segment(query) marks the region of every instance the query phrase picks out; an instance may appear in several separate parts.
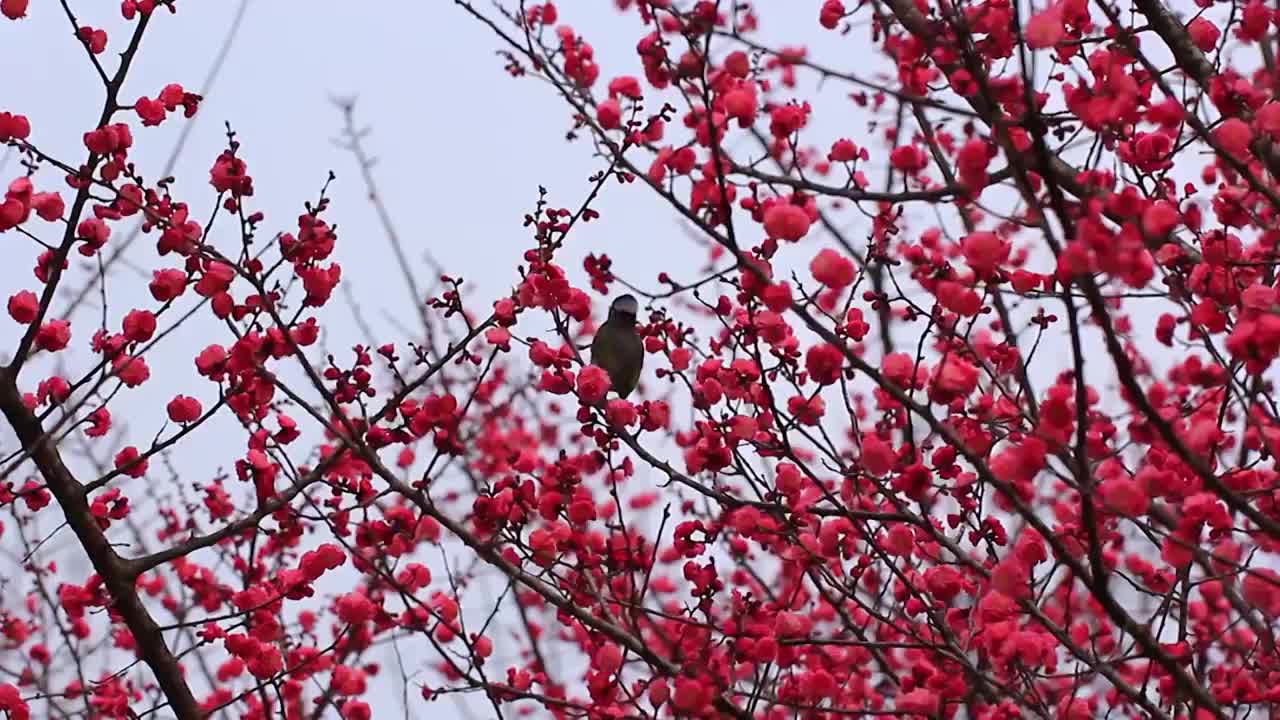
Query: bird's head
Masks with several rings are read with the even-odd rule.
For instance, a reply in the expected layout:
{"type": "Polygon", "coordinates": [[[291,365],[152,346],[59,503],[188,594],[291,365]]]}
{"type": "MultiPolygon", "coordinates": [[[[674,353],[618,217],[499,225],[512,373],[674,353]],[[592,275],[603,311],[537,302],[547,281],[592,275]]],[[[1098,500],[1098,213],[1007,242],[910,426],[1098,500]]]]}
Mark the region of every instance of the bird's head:
{"type": "Polygon", "coordinates": [[[638,312],[638,303],[635,297],[629,294],[624,294],[614,299],[610,305],[609,318],[612,321],[618,321],[629,324],[635,324],[638,312]]]}

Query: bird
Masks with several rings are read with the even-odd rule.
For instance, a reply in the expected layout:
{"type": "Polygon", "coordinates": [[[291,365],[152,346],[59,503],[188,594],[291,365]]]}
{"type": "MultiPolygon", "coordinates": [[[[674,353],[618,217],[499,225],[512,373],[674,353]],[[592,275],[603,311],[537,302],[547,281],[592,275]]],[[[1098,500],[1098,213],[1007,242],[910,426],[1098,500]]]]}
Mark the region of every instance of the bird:
{"type": "Polygon", "coordinates": [[[612,387],[620,398],[625,399],[637,386],[644,363],[644,349],[642,341],[636,330],[638,306],[637,299],[628,293],[614,299],[610,305],[608,318],[598,329],[591,344],[591,363],[605,370],[610,378],[612,387]]]}

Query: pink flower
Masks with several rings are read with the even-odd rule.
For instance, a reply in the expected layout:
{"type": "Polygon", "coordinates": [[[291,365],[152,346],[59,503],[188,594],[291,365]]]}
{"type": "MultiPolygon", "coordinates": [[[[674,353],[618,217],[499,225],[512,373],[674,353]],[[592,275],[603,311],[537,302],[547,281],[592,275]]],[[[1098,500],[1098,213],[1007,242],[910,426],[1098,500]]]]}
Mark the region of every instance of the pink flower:
{"type": "Polygon", "coordinates": [[[30,123],[27,117],[23,115],[17,115],[7,112],[0,112],[0,142],[5,142],[11,139],[23,140],[29,137],[31,129],[30,123]]]}
{"type": "Polygon", "coordinates": [[[331,686],[336,694],[343,695],[358,695],[365,692],[367,684],[365,672],[361,669],[340,665],[333,669],[331,686]]]}
{"type": "Polygon", "coordinates": [[[432,575],[428,567],[420,563],[410,563],[397,573],[396,578],[397,582],[409,589],[411,591],[423,588],[429,585],[432,579],[432,575]]]}
{"type": "Polygon", "coordinates": [[[1212,137],[1225,150],[1233,155],[1244,156],[1248,154],[1249,143],[1252,137],[1252,132],[1248,124],[1239,118],[1233,117],[1226,120],[1212,131],[1212,137]]]}
{"type": "MultiPolygon", "coordinates": [[[[297,273],[302,280],[306,296],[304,304],[311,307],[320,307],[327,303],[334,289],[341,280],[341,267],[335,262],[326,267],[315,266],[298,268],[297,273]]],[[[225,292],[225,287],[219,292],[225,292]]],[[[200,289],[199,283],[196,290],[200,289]]]]}
{"type": "Polygon", "coordinates": [[[774,628],[777,635],[783,638],[794,638],[807,636],[811,630],[813,623],[809,618],[802,614],[786,611],[778,613],[775,619],[774,628]]]}
{"type": "Polygon", "coordinates": [[[111,234],[109,226],[101,219],[93,217],[81,221],[77,228],[77,238],[84,242],[77,250],[84,256],[90,257],[106,244],[111,234]]]}
{"type": "Polygon", "coordinates": [[[32,292],[28,290],[23,290],[16,293],[9,298],[7,308],[11,318],[15,321],[24,325],[29,324],[35,320],[38,314],[39,304],[39,298],[32,292]]]}
{"type": "Polygon", "coordinates": [[[675,689],[671,696],[671,701],[675,708],[685,713],[692,715],[702,710],[709,702],[711,693],[706,686],[695,679],[686,677],[678,677],[675,681],[675,689]]]}
{"type": "Polygon", "coordinates": [[[812,347],[807,351],[805,359],[805,367],[811,378],[820,385],[828,385],[836,383],[840,378],[845,358],[841,350],[837,347],[829,343],[821,343],[812,347]]]}
{"type": "Polygon", "coordinates": [[[160,124],[165,119],[166,111],[162,102],[141,96],[135,103],[134,107],[135,111],[141,119],[143,126],[155,126],[160,124]]]}
{"type": "Polygon", "coordinates": [[[949,602],[965,589],[963,579],[959,571],[949,565],[938,565],[928,569],[925,573],[925,584],[929,592],[945,602],[949,602]]]}
{"type": "Polygon", "coordinates": [[[939,403],[948,403],[955,399],[965,397],[977,387],[979,376],[978,369],[968,362],[954,355],[945,357],[935,368],[930,385],[930,399],[939,403]]]}
{"type": "Polygon", "coordinates": [[[1280,101],[1270,101],[1257,110],[1255,117],[1255,122],[1258,129],[1271,135],[1273,138],[1280,137],[1280,101]]]}
{"type": "Polygon", "coordinates": [[[132,446],[128,446],[117,453],[114,459],[115,467],[124,474],[135,478],[143,476],[146,472],[148,465],[148,460],[142,457],[136,447],[132,446]]]}
{"type": "Polygon", "coordinates": [[[144,383],[150,376],[149,368],[144,358],[137,356],[121,355],[116,357],[112,364],[114,372],[127,387],[135,387],[144,383]]]}
{"type": "Polygon", "coordinates": [[[1192,20],[1187,26],[1187,30],[1194,44],[1203,52],[1212,52],[1216,46],[1221,33],[1217,26],[1207,18],[1200,16],[1192,20]]]}
{"type": "Polygon", "coordinates": [[[607,642],[597,649],[593,657],[595,668],[601,672],[608,674],[616,673],[622,664],[623,654],[617,645],[611,642],[607,642]]]}
{"type": "Polygon", "coordinates": [[[360,624],[371,620],[375,617],[377,609],[373,602],[363,592],[353,592],[338,596],[336,608],[339,619],[346,624],[360,624]]]}
{"type": "Polygon", "coordinates": [[[511,332],[508,329],[500,326],[494,326],[485,331],[485,337],[486,341],[498,349],[504,351],[510,351],[511,332]]]}
{"type": "Polygon", "coordinates": [[[41,219],[52,222],[61,218],[65,210],[64,200],[58,192],[42,192],[31,195],[31,206],[41,219]]]}
{"type": "Polygon", "coordinates": [[[311,581],[317,579],[329,570],[335,569],[345,563],[346,554],[341,547],[333,543],[324,543],[314,550],[304,553],[299,563],[299,568],[307,579],[311,581]]]}
{"type": "Polygon", "coordinates": [[[852,261],[835,250],[830,248],[824,248],[815,255],[809,266],[810,271],[815,280],[830,288],[840,289],[852,284],[855,278],[855,268],[852,261]]]}
{"type": "Polygon", "coordinates": [[[793,298],[791,287],[789,283],[783,281],[769,284],[761,291],[760,296],[765,305],[773,312],[782,312],[790,308],[793,298]]]}
{"type": "Polygon", "coordinates": [[[127,124],[120,123],[104,126],[92,131],[85,133],[83,139],[87,149],[98,155],[105,155],[126,150],[132,146],[133,137],[127,124]]]}
{"type": "Polygon", "coordinates": [[[619,103],[615,98],[610,98],[598,104],[597,111],[597,120],[601,127],[607,130],[618,129],[621,124],[621,108],[619,103]]]}
{"type": "MultiPolygon", "coordinates": [[[[0,684],[0,711],[7,712],[9,720],[30,720],[29,705],[22,699],[19,689],[11,684],[0,684]]],[[[0,10],[8,7],[14,0],[0,0],[0,10]]],[[[25,8],[25,0],[21,0],[22,7],[25,8]]],[[[6,17],[10,14],[6,11],[6,17]]]]}
{"type": "Polygon", "coordinates": [[[619,95],[637,100],[642,97],[641,87],[639,82],[636,77],[629,75],[617,76],[609,82],[608,91],[611,98],[619,95]]]}
{"type": "Polygon", "coordinates": [[[758,102],[756,94],[751,86],[744,84],[725,93],[723,97],[723,105],[725,113],[729,116],[743,122],[749,123],[754,117],[758,108],[758,102]]]}
{"type": "Polygon", "coordinates": [[[551,367],[556,361],[558,357],[558,353],[548,344],[540,340],[535,340],[530,344],[529,351],[529,357],[532,362],[539,367],[546,368],[551,367]]]}
{"type": "Polygon", "coordinates": [[[536,388],[557,395],[567,395],[572,391],[574,378],[573,374],[567,370],[555,371],[549,369],[544,371],[536,388]]]}
{"type": "Polygon", "coordinates": [[[633,425],[638,421],[638,412],[634,404],[624,399],[615,398],[607,402],[606,409],[606,419],[610,425],[616,428],[622,428],[633,425]]]}
{"type": "Polygon", "coordinates": [[[168,416],[173,421],[179,423],[190,423],[198,419],[202,413],[201,403],[195,398],[184,395],[177,395],[166,406],[168,416]]]}
{"type": "Polygon", "coordinates": [[[819,16],[819,21],[822,26],[827,29],[835,29],[845,13],[845,8],[839,0],[826,0],[822,6],[819,16]]]}
{"type": "Polygon", "coordinates": [[[811,224],[808,213],[802,208],[790,203],[780,203],[774,205],[767,210],[764,216],[764,226],[767,234],[771,238],[793,241],[797,241],[806,235],[811,224]]]}
{"type": "Polygon", "coordinates": [[[1142,221],[1143,231],[1148,235],[1155,237],[1161,237],[1173,229],[1180,222],[1181,217],[1175,205],[1167,200],[1158,200],[1150,205],[1143,213],[1142,221]]]}
{"type": "Polygon", "coordinates": [[[892,526],[885,537],[884,549],[892,554],[907,558],[912,555],[915,545],[915,533],[909,525],[903,523],[899,523],[892,526]]]}
{"type": "Polygon", "coordinates": [[[577,392],[582,403],[594,405],[603,401],[611,385],[607,372],[596,365],[588,365],[579,372],[577,378],[577,392]]]}
{"type": "Polygon", "coordinates": [[[943,280],[936,285],[935,294],[940,304],[949,311],[965,317],[971,317],[976,315],[980,312],[982,304],[981,296],[971,287],[949,280],[943,280]]]}
{"type": "Polygon", "coordinates": [[[859,150],[856,144],[850,140],[842,138],[834,142],[828,154],[828,160],[835,162],[849,162],[857,159],[859,150]]]}
{"type": "Polygon", "coordinates": [[[20,200],[12,197],[9,197],[0,202],[0,231],[6,230],[15,227],[24,222],[29,216],[29,207],[20,200]]]}
{"type": "Polygon", "coordinates": [[[797,395],[788,398],[787,409],[801,424],[810,425],[817,425],[820,421],[825,412],[825,402],[821,396],[816,395],[807,399],[801,396],[797,395]]]}
{"type": "Polygon", "coordinates": [[[1267,616],[1273,618],[1280,616],[1280,574],[1269,568],[1258,568],[1247,571],[1241,584],[1241,594],[1244,600],[1267,616]]]}
{"type": "MultiPolygon", "coordinates": [[[[0,13],[12,20],[16,20],[20,18],[25,17],[28,6],[28,0],[0,0],[0,13]]],[[[13,687],[11,686],[0,686],[1,687],[13,687]]]]}
{"type": "Polygon", "coordinates": [[[925,688],[918,688],[901,695],[896,699],[896,709],[908,713],[930,717],[936,716],[940,706],[940,699],[935,692],[925,688]]]}
{"type": "Polygon", "coordinates": [[[1066,32],[1061,7],[1054,5],[1032,15],[1027,22],[1023,32],[1028,46],[1034,49],[1048,48],[1054,46],[1064,38],[1066,32]]]}
{"type": "Polygon", "coordinates": [[[924,169],[928,164],[928,156],[925,150],[916,146],[900,146],[893,149],[890,154],[890,163],[896,169],[910,175],[915,175],[924,169]]]}
{"type": "Polygon", "coordinates": [[[194,361],[200,374],[215,380],[219,380],[228,357],[226,350],[221,345],[211,344],[201,351],[194,361]]]}
{"type": "Polygon", "coordinates": [[[35,337],[35,346],[40,349],[55,352],[65,348],[69,343],[71,332],[69,323],[65,320],[58,319],[46,322],[38,330],[35,337]]]}
{"type": "Polygon", "coordinates": [[[961,180],[973,190],[985,186],[988,180],[987,168],[996,151],[992,143],[975,136],[966,142],[957,153],[956,164],[961,180]]]}
{"type": "Polygon", "coordinates": [[[169,268],[153,272],[153,279],[149,285],[149,289],[152,295],[157,301],[166,302],[182,295],[186,288],[187,276],[182,270],[169,268]]]}
{"type": "Polygon", "coordinates": [[[969,234],[964,237],[961,244],[966,261],[973,269],[985,273],[990,273],[1007,260],[1010,253],[1010,246],[1008,242],[991,232],[982,231],[969,234]]]}
{"type": "Polygon", "coordinates": [[[1100,487],[1101,494],[1105,503],[1119,513],[1128,516],[1138,516],[1146,513],[1149,503],[1149,497],[1138,482],[1128,477],[1115,477],[1104,481],[1100,487]]]}
{"type": "Polygon", "coordinates": [[[109,411],[104,407],[99,407],[90,413],[87,419],[89,423],[85,430],[85,434],[90,437],[102,437],[108,432],[111,426],[111,416],[109,411]]]}
{"type": "Polygon", "coordinates": [[[224,151],[215,162],[210,171],[210,183],[217,191],[231,193],[233,197],[253,196],[252,178],[247,174],[247,166],[245,162],[228,151],[224,151]]]}
{"type": "Polygon", "coordinates": [[[144,342],[150,339],[156,330],[157,324],[155,315],[147,310],[136,309],[129,312],[123,320],[123,331],[127,339],[133,342],[144,342]]]}
{"type": "Polygon", "coordinates": [[[209,262],[205,268],[203,274],[195,284],[195,291],[203,297],[211,298],[219,293],[227,291],[235,278],[235,271],[229,264],[219,261],[209,262]]]}
{"type": "Polygon", "coordinates": [[[891,444],[880,438],[877,434],[869,432],[863,434],[860,460],[864,469],[871,474],[877,476],[884,476],[892,469],[896,456],[891,444]]]}
{"type": "Polygon", "coordinates": [[[348,699],[341,705],[341,713],[343,720],[370,720],[372,716],[370,705],[363,701],[355,699],[348,699]]]}
{"type": "Polygon", "coordinates": [[[108,37],[105,31],[88,26],[82,26],[77,30],[77,35],[90,51],[92,54],[97,55],[105,51],[107,43],[108,37]]]}

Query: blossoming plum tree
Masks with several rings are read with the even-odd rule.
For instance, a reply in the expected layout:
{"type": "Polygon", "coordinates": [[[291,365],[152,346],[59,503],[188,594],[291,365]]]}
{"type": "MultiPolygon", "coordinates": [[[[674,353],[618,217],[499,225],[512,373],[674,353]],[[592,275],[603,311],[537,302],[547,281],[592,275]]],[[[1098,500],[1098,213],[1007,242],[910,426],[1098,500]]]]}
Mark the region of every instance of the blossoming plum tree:
{"type": "MultiPolygon", "coordinates": [[[[1271,394],[1280,338],[1276,267],[1280,260],[1280,83],[1275,44],[1280,14],[1264,0],[863,1],[757,4],[666,0],[614,0],[635,31],[634,42],[592,45],[593,28],[573,24],[573,3],[456,4],[455,22],[479,22],[491,32],[512,82],[537,76],[564,104],[569,140],[592,145],[600,164],[586,197],[562,204],[546,189],[526,216],[527,252],[511,260],[511,293],[475,302],[442,267],[423,291],[395,233],[388,233],[414,298],[415,335],[332,349],[321,338],[341,302],[343,244],[327,219],[327,187],[288,224],[254,205],[253,154],[230,130],[202,193],[136,165],[130,152],[154,127],[193,118],[203,98],[177,83],[140,92],[126,81],[140,47],[182,1],[124,0],[125,38],[79,23],[72,5],[0,0],[5,19],[62,12],[106,93],[78,158],[56,158],[22,108],[0,108],[0,140],[17,162],[0,207],[0,243],[34,272],[4,294],[16,336],[0,374],[0,409],[12,433],[0,462],[1,537],[10,563],[0,604],[0,708],[8,717],[367,718],[401,712],[373,690],[396,674],[415,715],[448,696],[469,696],[481,714],[597,718],[1185,718],[1227,720],[1279,706],[1280,410],[1271,394]],[[648,194],[707,245],[707,266],[636,279],[595,246],[580,269],[562,259],[602,193],[648,194]],[[635,402],[618,399],[580,352],[612,295],[624,288],[644,299],[640,329],[651,369],[635,402]],[[155,241],[146,302],[78,321],[58,298],[69,289],[79,303],[101,286],[131,225],[155,241]],[[185,392],[145,403],[157,346],[201,318],[223,335],[187,354],[185,392]],[[232,472],[181,480],[170,460],[196,441],[219,449],[232,472]],[[760,38],[769,12],[803,14],[812,36],[774,47],[760,38]],[[68,542],[89,565],[77,575],[49,555],[68,542]],[[159,429],[140,441],[119,420],[159,429]]],[[[347,139],[377,197],[349,107],[347,139]]]]}

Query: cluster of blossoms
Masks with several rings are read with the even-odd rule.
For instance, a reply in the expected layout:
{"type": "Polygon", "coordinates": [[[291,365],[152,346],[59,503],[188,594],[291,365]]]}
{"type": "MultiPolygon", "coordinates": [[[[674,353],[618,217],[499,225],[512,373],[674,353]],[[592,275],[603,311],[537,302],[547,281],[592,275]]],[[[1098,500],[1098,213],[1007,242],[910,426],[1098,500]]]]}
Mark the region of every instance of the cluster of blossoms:
{"type": "Polygon", "coordinates": [[[423,704],[464,693],[490,710],[592,718],[830,718],[865,714],[916,717],[1220,720],[1280,706],[1280,470],[1280,413],[1271,396],[1280,349],[1280,74],[1275,59],[1280,13],[1261,0],[1205,0],[1185,19],[1160,0],[1132,0],[1132,8],[1076,1],[812,2],[811,32],[859,38],[859,61],[846,70],[800,44],[773,49],[758,40],[762,20],[748,3],[615,0],[637,30],[631,46],[594,45],[564,6],[542,1],[492,13],[461,3],[456,16],[494,29],[510,75],[541,77],[606,162],[581,202],[553,206],[545,190],[525,217],[528,249],[511,263],[511,292],[477,302],[443,271],[424,292],[403,266],[415,303],[411,338],[372,337],[340,351],[324,332],[344,322],[341,261],[352,253],[331,223],[329,185],[288,223],[255,207],[252,153],[231,131],[205,179],[213,217],[197,219],[193,186],[150,178],[133,151],[161,126],[195,118],[203,98],[175,82],[125,105],[119,99],[138,49],[180,1],[124,0],[125,42],[78,21],[71,6],[0,0],[4,18],[63,13],[109,92],[77,160],[52,158],[38,119],[0,107],[0,146],[20,159],[0,201],[0,240],[33,268],[4,293],[12,338],[0,376],[0,410],[17,443],[0,462],[0,540],[21,559],[0,607],[0,711],[12,719],[47,716],[324,717],[364,720],[386,713],[379,688],[398,682],[423,704]],[[704,269],[637,279],[603,247],[576,247],[600,193],[653,193],[710,248],[704,269]],[[637,329],[647,367],[638,395],[617,397],[608,372],[582,353],[610,296],[626,288],[643,298],[637,329]],[[117,270],[135,227],[155,244],[129,257],[148,272],[144,304],[76,317],[82,300],[126,280],[117,270]],[[183,391],[150,398],[173,332],[202,322],[200,343],[178,348],[183,391]],[[193,478],[175,465],[200,435],[223,468],[193,478]],[[65,525],[89,567],[74,571],[46,540],[65,525]]]}

